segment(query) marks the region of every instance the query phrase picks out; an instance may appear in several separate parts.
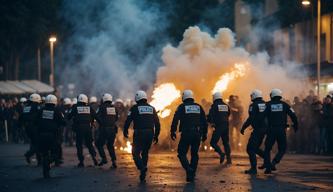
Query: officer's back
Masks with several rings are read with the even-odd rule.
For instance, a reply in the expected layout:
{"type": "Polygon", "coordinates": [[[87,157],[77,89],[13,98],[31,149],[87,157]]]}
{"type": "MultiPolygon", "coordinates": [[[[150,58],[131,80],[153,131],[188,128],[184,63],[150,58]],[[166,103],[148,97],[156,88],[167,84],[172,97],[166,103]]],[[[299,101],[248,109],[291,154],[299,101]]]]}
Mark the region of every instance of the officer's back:
{"type": "Polygon", "coordinates": [[[267,102],[267,115],[270,127],[287,127],[287,114],[290,107],[288,104],[281,100],[274,98],[271,101],[267,102]]]}
{"type": "Polygon", "coordinates": [[[58,132],[59,127],[65,125],[65,122],[64,117],[60,110],[59,109],[55,107],[55,105],[46,104],[38,113],[37,118],[38,132],[41,133],[48,133],[57,134],[58,132]]]}
{"type": "Polygon", "coordinates": [[[228,105],[221,99],[215,99],[212,105],[211,106],[208,116],[208,122],[215,124],[216,127],[224,126],[228,126],[229,119],[230,113],[230,109],[228,105]]]}
{"type": "Polygon", "coordinates": [[[255,132],[256,131],[265,131],[267,127],[266,114],[265,112],[266,108],[266,102],[261,98],[258,98],[254,99],[249,108],[249,112],[251,116],[252,117],[253,117],[251,124],[251,125],[255,132]]]}
{"type": "Polygon", "coordinates": [[[78,131],[81,129],[89,129],[91,128],[91,124],[94,120],[95,115],[95,111],[86,103],[82,102],[78,102],[77,104],[73,105],[72,110],[68,117],[69,119],[73,118],[73,123],[76,129],[80,128],[78,131]]]}
{"type": "Polygon", "coordinates": [[[143,100],[140,100],[131,108],[128,116],[131,117],[127,119],[125,123],[125,127],[129,127],[128,122],[130,123],[129,120],[133,120],[133,121],[134,127],[133,125],[134,130],[141,130],[154,128],[157,123],[159,126],[159,121],[154,108],[149,104],[143,100]]]}
{"type": "Polygon", "coordinates": [[[195,103],[193,99],[185,99],[182,104],[179,105],[173,119],[171,128],[174,133],[177,129],[178,120],[179,122],[180,120],[179,132],[183,132],[184,131],[186,132],[191,130],[195,130],[199,131],[200,128],[204,128],[207,127],[206,117],[205,116],[204,110],[202,108],[199,104],[195,103]]]}
{"type": "Polygon", "coordinates": [[[285,102],[280,99],[282,99],[281,95],[280,97],[281,91],[277,89],[273,89],[271,95],[271,99],[268,103],[267,101],[267,106],[266,111],[270,129],[273,130],[277,129],[279,130],[282,128],[287,128],[288,124],[286,123],[288,122],[287,117],[288,116],[290,117],[295,127],[294,128],[296,132],[297,126],[297,118],[295,114],[295,111],[285,102]]]}
{"type": "Polygon", "coordinates": [[[111,101],[107,101],[109,102],[104,102],[99,108],[97,112],[97,114],[99,118],[101,123],[101,127],[114,127],[116,124],[117,119],[118,121],[118,113],[115,107],[112,103],[111,101]]]}

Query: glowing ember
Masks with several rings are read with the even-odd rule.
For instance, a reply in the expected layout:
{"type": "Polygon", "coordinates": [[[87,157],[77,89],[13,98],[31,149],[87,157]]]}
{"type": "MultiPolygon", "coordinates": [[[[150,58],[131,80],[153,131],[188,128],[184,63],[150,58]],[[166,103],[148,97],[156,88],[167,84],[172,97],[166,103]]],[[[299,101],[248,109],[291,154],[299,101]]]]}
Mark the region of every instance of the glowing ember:
{"type": "Polygon", "coordinates": [[[212,89],[212,93],[219,92],[223,92],[227,89],[230,82],[230,81],[240,77],[243,77],[245,74],[246,70],[246,66],[243,64],[238,64],[236,63],[233,68],[231,72],[223,74],[220,78],[219,81],[217,81],[213,90],[212,89]]]}
{"type": "Polygon", "coordinates": [[[128,140],[126,143],[126,147],[123,148],[123,152],[124,151],[128,153],[132,153],[132,146],[130,142],[128,140]]]}
{"type": "Polygon", "coordinates": [[[150,103],[151,105],[155,107],[155,109],[159,112],[158,115],[162,118],[164,118],[170,115],[171,114],[171,110],[165,108],[172,104],[172,102],[179,98],[180,96],[180,92],[175,86],[173,83],[164,83],[157,87],[153,92],[152,99],[153,99],[150,103]]]}

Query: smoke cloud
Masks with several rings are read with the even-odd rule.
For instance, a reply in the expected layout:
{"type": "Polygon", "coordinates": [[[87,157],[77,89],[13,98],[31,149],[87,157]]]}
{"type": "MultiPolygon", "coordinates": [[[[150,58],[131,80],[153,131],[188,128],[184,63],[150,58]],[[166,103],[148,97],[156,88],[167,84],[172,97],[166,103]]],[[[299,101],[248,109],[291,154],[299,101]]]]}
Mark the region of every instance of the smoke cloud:
{"type": "Polygon", "coordinates": [[[125,0],[112,0],[114,1],[102,0],[97,2],[88,0],[82,0],[78,1],[65,1],[63,7],[63,17],[73,28],[71,36],[65,44],[63,50],[64,58],[62,62],[66,64],[64,68],[58,70],[62,74],[61,83],[65,84],[70,83],[75,83],[77,92],[83,92],[89,94],[101,95],[105,92],[110,92],[116,96],[127,98],[132,98],[135,91],[139,89],[145,89],[153,84],[155,77],[155,72],[161,62],[160,61],[161,48],[166,40],[163,33],[168,23],[163,13],[154,5],[145,3],[145,1],[125,0]]]}
{"type": "Polygon", "coordinates": [[[300,72],[296,70],[294,63],[289,62],[270,64],[270,58],[266,52],[262,52],[254,54],[247,52],[244,48],[235,46],[235,37],[231,30],[227,28],[222,28],[218,30],[217,34],[213,37],[207,33],[200,30],[200,28],[195,26],[187,29],[184,34],[184,38],[180,43],[178,47],[174,47],[170,45],[164,46],[162,58],[165,65],[159,68],[157,72],[157,85],[170,82],[174,83],[178,89],[182,90],[187,89],[192,89],[195,94],[195,98],[199,101],[203,98],[210,100],[212,91],[216,83],[223,74],[232,72],[235,64],[243,64],[246,68],[245,75],[230,81],[226,91],[224,91],[224,98],[231,94],[235,94],[240,96],[243,100],[248,101],[250,92],[254,89],[260,89],[265,93],[266,99],[272,88],[280,88],[284,92],[286,97],[296,95],[302,93],[307,83],[298,78],[300,72]]]}

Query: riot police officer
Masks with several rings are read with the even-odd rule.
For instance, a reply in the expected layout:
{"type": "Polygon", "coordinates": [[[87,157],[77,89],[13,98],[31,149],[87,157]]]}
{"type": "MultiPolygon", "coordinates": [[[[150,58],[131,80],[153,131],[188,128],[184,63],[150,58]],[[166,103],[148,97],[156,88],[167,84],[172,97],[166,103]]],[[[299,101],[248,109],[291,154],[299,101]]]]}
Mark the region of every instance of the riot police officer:
{"type": "Polygon", "coordinates": [[[156,145],[158,143],[158,139],[160,132],[160,123],[155,108],[147,103],[147,96],[145,92],[140,90],[136,93],[135,98],[136,104],[129,110],[127,119],[126,119],[123,131],[124,137],[128,139],[128,128],[133,120],[134,125],[133,146],[132,152],[133,158],[137,168],[140,170],[140,181],[145,183],[145,179],[147,170],[148,154],[153,140],[156,145]]]}
{"type": "Polygon", "coordinates": [[[171,139],[174,140],[176,139],[176,133],[178,125],[180,121],[179,132],[181,132],[181,137],[178,146],[178,157],[180,161],[182,166],[186,172],[186,180],[189,182],[193,182],[195,178],[195,175],[199,158],[198,152],[201,140],[204,141],[207,139],[207,127],[208,127],[204,110],[200,105],[194,102],[193,92],[190,90],[184,90],[182,95],[182,99],[183,103],[179,105],[174,115],[171,127],[171,139]],[[191,146],[191,162],[187,158],[187,153],[191,146]]]}
{"type": "Polygon", "coordinates": [[[78,103],[75,105],[73,105],[72,109],[68,117],[69,120],[73,118],[73,128],[76,134],[76,142],[77,154],[79,162],[78,167],[84,167],[84,162],[83,149],[82,145],[85,144],[88,149],[93,161],[95,166],[99,165],[96,159],[96,152],[93,146],[92,127],[93,122],[94,124],[94,120],[98,120],[96,114],[96,113],[88,104],[88,98],[85,94],[80,94],[78,97],[78,103]]]}
{"type": "Polygon", "coordinates": [[[68,120],[68,115],[69,115],[71,111],[72,103],[71,99],[67,98],[65,98],[64,101],[63,110],[62,112],[64,115],[66,123],[66,126],[64,128],[64,140],[65,144],[70,145],[68,146],[73,146],[73,140],[74,136],[73,135],[72,124],[72,120],[68,120]]]}
{"type": "Polygon", "coordinates": [[[217,92],[213,94],[213,103],[210,108],[207,120],[214,127],[214,131],[211,139],[210,144],[219,155],[220,157],[220,161],[221,165],[224,161],[225,157],[226,154],[227,158],[227,164],[231,164],[231,151],[229,143],[229,123],[230,109],[228,105],[224,102],[222,98],[222,94],[218,92],[217,92]],[[223,144],[225,153],[224,154],[218,145],[220,138],[222,139],[223,144]]]}
{"type": "Polygon", "coordinates": [[[241,134],[244,135],[244,131],[248,128],[246,127],[252,126],[253,130],[247,144],[247,152],[249,156],[251,167],[250,169],[245,171],[246,174],[257,174],[257,162],[256,155],[258,155],[263,158],[264,156],[264,151],[260,149],[260,145],[261,145],[265,136],[267,127],[267,122],[265,112],[266,108],[266,104],[262,97],[262,93],[261,91],[256,89],[252,91],[251,95],[250,95],[252,103],[250,104],[248,112],[249,113],[249,117],[247,119],[244,123],[241,129],[241,134]]]}
{"type": "Polygon", "coordinates": [[[35,153],[36,155],[38,164],[39,166],[41,162],[40,159],[40,155],[38,152],[37,143],[38,145],[37,134],[37,128],[35,122],[37,114],[39,109],[39,105],[41,101],[41,96],[35,93],[30,95],[29,100],[28,100],[26,105],[23,107],[22,114],[19,121],[21,125],[25,128],[27,135],[30,140],[30,148],[24,155],[27,162],[29,165],[31,162],[31,158],[35,153]]]}
{"type": "Polygon", "coordinates": [[[99,107],[97,111],[97,115],[100,120],[101,124],[99,126],[96,143],[97,148],[99,153],[101,157],[102,158],[100,164],[99,162],[99,166],[101,166],[107,163],[107,159],[104,150],[104,146],[106,143],[112,162],[112,167],[115,168],[117,167],[116,162],[116,156],[115,152],[114,145],[115,140],[118,129],[116,123],[118,119],[118,113],[115,107],[112,103],[112,95],[107,93],[105,94],[104,94],[102,98],[103,104],[99,107]]]}
{"type": "Polygon", "coordinates": [[[38,143],[39,149],[42,155],[43,170],[43,174],[44,178],[49,178],[50,165],[53,160],[57,160],[58,140],[57,142],[58,133],[61,127],[65,125],[64,117],[60,110],[56,107],[57,101],[57,97],[53,95],[48,95],[45,100],[45,106],[38,113],[37,117],[37,121],[38,143]]]}
{"type": "Polygon", "coordinates": [[[276,170],[275,165],[279,163],[286,151],[287,144],[286,131],[287,126],[288,128],[287,120],[287,116],[289,116],[293,123],[292,128],[293,126],[295,133],[298,128],[298,123],[296,115],[294,111],[286,102],[282,101],[282,91],[278,89],[272,89],[270,94],[271,100],[267,104],[266,112],[269,124],[267,132],[267,137],[265,142],[264,161],[264,165],[266,169],[264,174],[269,174],[273,171],[276,170]],[[271,163],[270,153],[273,146],[277,141],[278,147],[278,152],[271,163]]]}

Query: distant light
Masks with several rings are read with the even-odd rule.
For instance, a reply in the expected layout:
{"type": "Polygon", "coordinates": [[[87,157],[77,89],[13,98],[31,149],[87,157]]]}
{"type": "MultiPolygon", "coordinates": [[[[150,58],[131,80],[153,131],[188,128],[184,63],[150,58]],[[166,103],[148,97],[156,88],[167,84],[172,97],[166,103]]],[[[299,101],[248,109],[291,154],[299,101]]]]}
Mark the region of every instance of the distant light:
{"type": "Polygon", "coordinates": [[[328,85],[327,83],[327,87],[328,91],[333,91],[333,83],[329,83],[328,85]]]}
{"type": "Polygon", "coordinates": [[[50,37],[49,40],[51,42],[56,42],[57,38],[56,40],[56,37],[50,37]]]}
{"type": "Polygon", "coordinates": [[[310,0],[302,0],[302,5],[307,6],[309,6],[311,4],[310,0]]]}

